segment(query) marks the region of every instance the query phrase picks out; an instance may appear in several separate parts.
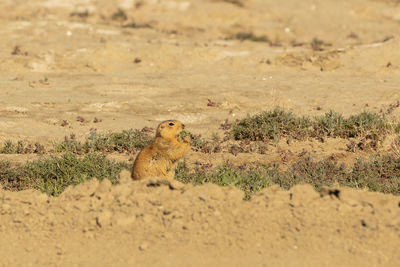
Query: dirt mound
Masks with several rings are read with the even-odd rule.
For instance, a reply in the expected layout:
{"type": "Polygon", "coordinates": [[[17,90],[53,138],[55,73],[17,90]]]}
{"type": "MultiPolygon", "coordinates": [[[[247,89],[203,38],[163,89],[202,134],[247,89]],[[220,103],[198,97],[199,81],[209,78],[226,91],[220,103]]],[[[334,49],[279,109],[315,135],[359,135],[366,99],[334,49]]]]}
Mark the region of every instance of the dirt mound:
{"type": "Polygon", "coordinates": [[[227,264],[237,266],[249,265],[314,266],[331,266],[337,264],[344,266],[399,266],[398,245],[400,234],[400,197],[344,188],[327,189],[322,193],[317,193],[308,185],[295,186],[291,191],[284,191],[274,186],[259,192],[251,201],[242,201],[243,193],[234,187],[221,187],[211,184],[200,186],[185,185],[178,182],[158,179],[136,182],[127,181],[115,186],[105,179],[100,183],[94,179],[83,184],[67,189],[60,197],[52,198],[33,190],[17,192],[0,191],[0,255],[3,266],[123,266],[134,264],[183,266],[188,264],[196,266],[227,264]]]}

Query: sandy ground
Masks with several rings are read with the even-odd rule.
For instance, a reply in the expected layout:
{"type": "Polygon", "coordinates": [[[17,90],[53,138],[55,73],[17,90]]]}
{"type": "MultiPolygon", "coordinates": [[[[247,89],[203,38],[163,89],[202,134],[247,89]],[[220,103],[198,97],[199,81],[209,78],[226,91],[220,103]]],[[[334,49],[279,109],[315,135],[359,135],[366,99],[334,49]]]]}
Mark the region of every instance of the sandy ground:
{"type": "Polygon", "coordinates": [[[296,186],[289,191],[283,191],[276,187],[268,188],[260,192],[249,201],[243,201],[243,192],[231,187],[221,187],[211,184],[195,187],[165,180],[138,182],[131,182],[128,176],[120,185],[112,186],[107,179],[100,184],[95,180],[67,189],[59,198],[50,198],[36,191],[7,192],[0,190],[0,242],[2,266],[218,266],[399,266],[400,262],[398,243],[400,238],[400,197],[346,189],[330,189],[319,195],[308,185],[296,186]]]}
{"type": "MultiPolygon", "coordinates": [[[[174,118],[183,121],[191,132],[209,137],[214,133],[223,135],[219,124],[279,106],[303,115],[321,114],[331,109],[348,115],[364,111],[382,112],[400,99],[400,2],[395,0],[287,0],[283,1],[261,0],[232,1],[204,0],[171,1],[157,0],[29,0],[2,0],[0,4],[0,142],[9,139],[48,143],[61,140],[73,132],[79,139],[88,136],[91,129],[106,132],[132,128],[155,127],[161,120],[174,118]],[[270,43],[241,41],[229,38],[240,32],[251,32],[258,36],[268,36],[270,43]],[[313,50],[310,45],[314,37],[324,41],[320,51],[313,50]],[[114,16],[119,8],[123,9],[126,16],[114,16]],[[207,106],[209,98],[216,106],[207,106]],[[77,121],[78,116],[84,118],[83,122],[77,121]]],[[[320,266],[399,266],[399,198],[344,189],[342,198],[318,195],[307,187],[296,187],[293,200],[288,192],[270,190],[250,202],[242,202],[238,191],[210,186],[170,190],[166,187],[137,187],[132,184],[112,189],[104,198],[96,199],[88,188],[80,197],[74,196],[88,184],[57,199],[48,199],[36,192],[0,193],[0,257],[4,266],[125,266],[131,264],[197,266],[211,265],[320,266]],[[118,203],[119,189],[126,199],[118,203]]],[[[289,146],[285,142],[272,146],[266,154],[227,155],[223,153],[208,155],[192,152],[189,161],[201,160],[215,162],[228,159],[268,162],[279,160],[282,150],[290,150],[295,155],[305,149],[320,157],[334,154],[345,161],[353,159],[359,154],[346,151],[346,140],[332,139],[322,143],[316,141],[296,142],[289,146]]],[[[1,160],[25,161],[36,157],[31,155],[0,155],[1,160]]],[[[397,108],[391,115],[397,120],[400,114],[397,108]]],[[[126,161],[131,155],[117,156],[126,161]]]]}

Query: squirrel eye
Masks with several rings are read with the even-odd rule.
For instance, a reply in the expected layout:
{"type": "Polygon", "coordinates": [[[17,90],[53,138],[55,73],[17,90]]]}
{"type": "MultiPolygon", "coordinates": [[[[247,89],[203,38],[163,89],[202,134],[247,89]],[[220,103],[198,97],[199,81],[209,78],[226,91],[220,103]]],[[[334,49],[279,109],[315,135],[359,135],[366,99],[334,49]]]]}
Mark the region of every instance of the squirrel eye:
{"type": "Polygon", "coordinates": [[[172,123],[169,123],[169,126],[174,126],[174,123],[170,122],[172,123]]]}

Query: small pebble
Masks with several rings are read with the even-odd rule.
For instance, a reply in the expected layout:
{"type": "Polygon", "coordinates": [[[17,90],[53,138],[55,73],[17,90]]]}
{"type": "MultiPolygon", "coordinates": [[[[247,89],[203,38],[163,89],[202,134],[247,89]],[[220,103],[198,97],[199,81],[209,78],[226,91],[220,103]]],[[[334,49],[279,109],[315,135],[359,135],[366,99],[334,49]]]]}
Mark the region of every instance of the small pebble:
{"type": "Polygon", "coordinates": [[[139,245],[139,250],[143,251],[148,249],[149,245],[147,242],[143,242],[143,243],[139,245]]]}

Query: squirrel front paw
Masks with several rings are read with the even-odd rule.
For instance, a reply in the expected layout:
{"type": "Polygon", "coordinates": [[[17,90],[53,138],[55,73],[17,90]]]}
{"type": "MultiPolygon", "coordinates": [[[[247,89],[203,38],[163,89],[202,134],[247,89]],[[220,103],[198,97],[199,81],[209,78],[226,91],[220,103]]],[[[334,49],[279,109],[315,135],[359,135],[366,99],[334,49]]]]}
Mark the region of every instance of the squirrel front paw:
{"type": "Polygon", "coordinates": [[[191,141],[191,133],[185,130],[183,130],[179,135],[178,141],[179,140],[186,143],[190,143],[191,141]]]}

